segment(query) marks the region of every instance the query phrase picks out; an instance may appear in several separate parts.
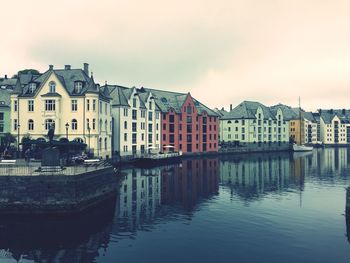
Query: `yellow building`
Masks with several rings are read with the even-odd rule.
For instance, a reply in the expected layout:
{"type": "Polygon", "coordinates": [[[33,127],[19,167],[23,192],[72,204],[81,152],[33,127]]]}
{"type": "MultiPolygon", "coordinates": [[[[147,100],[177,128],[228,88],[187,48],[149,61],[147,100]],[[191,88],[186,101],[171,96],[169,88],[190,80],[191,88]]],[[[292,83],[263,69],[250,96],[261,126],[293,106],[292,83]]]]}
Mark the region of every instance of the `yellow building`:
{"type": "Polygon", "coordinates": [[[305,127],[305,122],[304,120],[296,119],[292,119],[294,120],[290,120],[290,135],[293,140],[298,144],[305,144],[305,132],[304,125],[305,127]],[[300,126],[301,123],[301,128],[300,126]]]}
{"type": "Polygon", "coordinates": [[[35,76],[27,83],[22,86],[19,80],[11,96],[11,133],[21,142],[24,136],[34,139],[42,138],[47,140],[47,134],[50,127],[54,127],[56,141],[65,138],[86,143],[95,156],[99,156],[105,158],[111,157],[111,136],[112,134],[110,97],[108,91],[100,88],[89,75],[88,63],[84,63],[84,69],[71,69],[71,65],[66,65],[64,69],[54,69],[51,64],[47,71],[39,76],[35,76]]]}

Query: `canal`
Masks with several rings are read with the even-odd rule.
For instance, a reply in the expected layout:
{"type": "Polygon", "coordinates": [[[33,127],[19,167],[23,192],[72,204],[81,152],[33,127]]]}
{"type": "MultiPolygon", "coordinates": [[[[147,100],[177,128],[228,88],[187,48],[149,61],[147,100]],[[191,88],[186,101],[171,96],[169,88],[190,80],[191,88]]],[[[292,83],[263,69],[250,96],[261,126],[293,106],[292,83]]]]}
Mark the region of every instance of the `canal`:
{"type": "Polygon", "coordinates": [[[179,164],[149,169],[127,169],[122,171],[123,175],[119,179],[119,190],[116,195],[97,208],[83,214],[72,217],[60,216],[0,216],[0,262],[168,262],[350,262],[350,215],[346,215],[346,187],[350,185],[350,149],[344,148],[315,149],[313,153],[300,154],[278,153],[225,156],[200,159],[184,160],[179,164]]]}

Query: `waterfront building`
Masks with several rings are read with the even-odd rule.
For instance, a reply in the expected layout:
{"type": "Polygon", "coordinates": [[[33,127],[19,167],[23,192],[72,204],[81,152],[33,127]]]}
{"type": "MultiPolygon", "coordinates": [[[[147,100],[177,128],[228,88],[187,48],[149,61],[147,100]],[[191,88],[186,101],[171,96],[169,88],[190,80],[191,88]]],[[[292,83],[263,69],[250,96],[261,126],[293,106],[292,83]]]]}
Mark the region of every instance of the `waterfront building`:
{"type": "Polygon", "coordinates": [[[11,95],[11,132],[17,139],[17,143],[20,143],[25,136],[34,139],[41,138],[47,141],[47,133],[51,126],[55,131],[55,139],[59,140],[64,138],[85,143],[88,145],[88,150],[96,156],[107,158],[111,156],[111,134],[112,136],[110,98],[107,90],[99,87],[89,75],[88,63],[84,63],[84,69],[72,69],[70,65],[66,65],[64,69],[56,69],[51,65],[46,72],[38,76],[30,74],[25,74],[19,75],[16,85],[11,95]]]}
{"type": "Polygon", "coordinates": [[[10,132],[10,122],[11,124],[10,115],[10,90],[0,88],[0,149],[3,150],[4,143],[3,139],[5,135],[6,134],[10,132]]]}
{"type": "Polygon", "coordinates": [[[344,110],[346,109],[338,110],[331,109],[327,110],[321,109],[318,112],[320,117],[319,119],[320,125],[319,123],[320,129],[320,137],[321,141],[325,144],[332,145],[345,145],[350,143],[350,110],[344,110]]]}
{"type": "Polygon", "coordinates": [[[160,152],[160,136],[161,130],[160,111],[151,92],[147,91],[141,91],[135,87],[129,88],[116,85],[106,85],[102,88],[107,89],[112,99],[112,120],[113,138],[112,149],[113,153],[122,156],[131,156],[140,155],[154,151],[160,152]]]}
{"type": "Polygon", "coordinates": [[[184,153],[218,152],[219,115],[191,96],[191,93],[182,93],[142,88],[139,90],[140,94],[150,92],[152,95],[161,113],[161,151],[180,151],[184,153]]]}
{"type": "Polygon", "coordinates": [[[289,142],[289,119],[284,115],[282,107],[276,106],[270,108],[258,102],[248,101],[244,101],[220,118],[220,140],[225,143],[228,142],[239,144],[264,143],[271,143],[276,142],[285,143],[289,142]]]}
{"type": "Polygon", "coordinates": [[[0,78],[0,89],[2,89],[13,90],[17,82],[17,79],[15,78],[8,78],[7,74],[6,76],[5,74],[4,78],[0,78]]]}

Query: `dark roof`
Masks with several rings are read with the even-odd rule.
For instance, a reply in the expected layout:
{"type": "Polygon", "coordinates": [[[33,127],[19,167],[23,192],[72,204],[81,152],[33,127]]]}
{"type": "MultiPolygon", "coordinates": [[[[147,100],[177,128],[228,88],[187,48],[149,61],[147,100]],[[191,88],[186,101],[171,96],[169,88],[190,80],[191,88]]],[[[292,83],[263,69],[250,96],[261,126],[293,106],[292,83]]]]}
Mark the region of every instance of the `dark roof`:
{"type": "Polygon", "coordinates": [[[342,123],[349,123],[350,119],[350,110],[342,109],[322,109],[318,111],[320,116],[326,124],[330,124],[335,116],[336,116],[340,119],[342,123]]]}
{"type": "MultiPolygon", "coordinates": [[[[181,108],[183,105],[186,99],[189,94],[167,91],[152,89],[146,88],[142,88],[141,87],[140,92],[151,92],[154,98],[157,105],[162,112],[167,112],[171,109],[172,109],[177,113],[181,113],[181,108]]],[[[196,108],[198,112],[198,114],[202,114],[205,110],[209,116],[219,116],[216,112],[212,110],[194,98],[192,97],[193,100],[196,108]]]]}
{"type": "Polygon", "coordinates": [[[4,89],[0,89],[0,107],[9,107],[10,105],[10,97],[11,91],[9,90],[4,89]]]}
{"type": "Polygon", "coordinates": [[[271,109],[276,112],[278,108],[282,110],[282,112],[284,120],[292,120],[297,119],[299,118],[298,113],[296,113],[292,107],[282,104],[278,104],[273,106],[272,105],[271,109]]]}
{"type": "Polygon", "coordinates": [[[101,87],[105,89],[107,88],[111,98],[112,98],[112,106],[124,106],[129,107],[128,100],[125,95],[123,91],[129,89],[127,88],[122,86],[114,85],[107,85],[107,84],[101,87]]]}
{"type": "Polygon", "coordinates": [[[261,107],[263,111],[264,117],[264,119],[275,119],[274,115],[270,109],[264,105],[258,102],[250,101],[244,101],[235,107],[232,111],[225,113],[222,119],[255,119],[256,117],[256,112],[259,107],[261,107]]]}

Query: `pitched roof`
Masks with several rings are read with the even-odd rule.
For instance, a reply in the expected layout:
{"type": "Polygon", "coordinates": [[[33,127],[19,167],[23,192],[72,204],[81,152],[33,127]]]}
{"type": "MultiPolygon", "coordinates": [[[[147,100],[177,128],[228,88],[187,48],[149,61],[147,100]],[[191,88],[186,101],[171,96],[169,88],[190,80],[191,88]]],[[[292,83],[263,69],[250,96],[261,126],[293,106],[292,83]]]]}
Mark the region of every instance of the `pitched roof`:
{"type": "Polygon", "coordinates": [[[295,112],[293,108],[287,105],[282,104],[278,104],[273,106],[272,105],[271,109],[276,112],[278,108],[281,109],[283,116],[284,119],[288,121],[289,120],[299,119],[298,118],[298,113],[295,112]]]}
{"type": "Polygon", "coordinates": [[[275,116],[269,108],[262,104],[258,102],[250,101],[244,101],[235,107],[232,111],[225,113],[222,119],[255,119],[256,117],[256,112],[259,107],[263,110],[264,119],[275,119],[275,116]]]}
{"type": "MultiPolygon", "coordinates": [[[[151,92],[154,98],[157,105],[162,112],[167,112],[171,109],[172,109],[177,113],[181,113],[181,108],[183,105],[188,95],[189,94],[169,91],[159,90],[147,88],[142,88],[138,90],[143,93],[150,92],[151,92]]],[[[196,108],[198,112],[198,114],[201,114],[206,111],[209,116],[219,116],[216,112],[212,110],[194,98],[192,97],[193,100],[196,108]]]]}
{"type": "Polygon", "coordinates": [[[11,102],[10,103],[10,99],[11,91],[6,89],[0,89],[0,107],[9,107],[11,102]]]}
{"type": "Polygon", "coordinates": [[[342,123],[349,123],[350,121],[350,110],[342,109],[321,109],[320,111],[319,109],[319,114],[325,123],[330,124],[335,116],[336,116],[340,119],[342,123]]]}
{"type": "Polygon", "coordinates": [[[105,89],[107,88],[111,98],[112,98],[112,106],[124,106],[129,107],[128,100],[125,95],[124,92],[124,90],[129,89],[127,88],[122,86],[116,85],[111,85],[107,84],[101,87],[105,89]]]}

